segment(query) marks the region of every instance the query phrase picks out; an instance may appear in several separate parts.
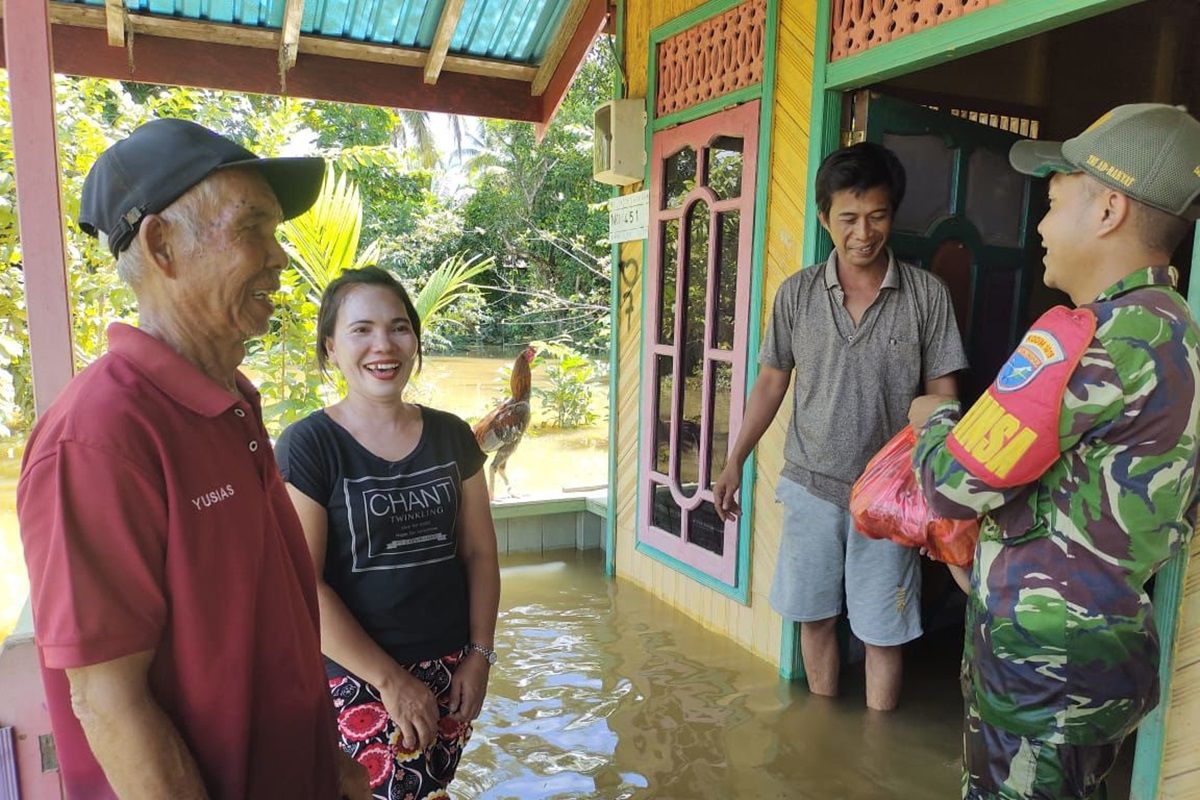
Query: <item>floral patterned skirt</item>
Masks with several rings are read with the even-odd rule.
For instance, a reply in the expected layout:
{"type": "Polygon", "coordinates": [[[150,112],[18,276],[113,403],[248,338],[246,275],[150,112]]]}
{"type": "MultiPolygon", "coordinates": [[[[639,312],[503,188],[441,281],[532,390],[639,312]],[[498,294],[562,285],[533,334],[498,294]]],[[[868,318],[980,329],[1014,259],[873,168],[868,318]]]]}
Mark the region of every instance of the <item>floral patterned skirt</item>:
{"type": "Polygon", "coordinates": [[[472,732],[472,725],[460,723],[447,716],[451,678],[465,654],[464,649],[438,659],[403,666],[432,690],[437,700],[440,718],[438,736],[426,751],[406,751],[401,744],[397,727],[386,711],[376,687],[351,675],[329,678],[329,686],[337,714],[340,747],[367,769],[374,798],[378,800],[431,800],[451,797],[446,788],[453,778],[465,746],[472,732]]]}

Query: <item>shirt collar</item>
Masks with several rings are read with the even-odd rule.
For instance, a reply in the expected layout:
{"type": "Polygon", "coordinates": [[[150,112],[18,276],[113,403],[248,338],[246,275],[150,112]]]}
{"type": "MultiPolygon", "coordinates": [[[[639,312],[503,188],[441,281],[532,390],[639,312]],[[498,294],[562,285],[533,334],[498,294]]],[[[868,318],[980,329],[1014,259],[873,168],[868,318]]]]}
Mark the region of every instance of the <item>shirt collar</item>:
{"type": "MultiPolygon", "coordinates": [[[[238,399],[224,389],[196,366],[160,340],[140,329],[121,323],[112,323],[107,330],[109,351],[130,363],[151,383],[178,404],[198,414],[209,417],[217,417],[239,403],[238,399]]],[[[257,409],[259,402],[259,394],[251,382],[239,371],[235,378],[237,388],[248,403],[257,409]]]]}
{"type": "Polygon", "coordinates": [[[1178,270],[1173,266],[1151,266],[1134,271],[1100,293],[1095,302],[1102,302],[1110,300],[1135,289],[1150,286],[1166,286],[1174,289],[1178,284],[1178,270]]]}
{"type": "MultiPolygon", "coordinates": [[[[900,289],[900,272],[896,258],[892,250],[887,247],[888,261],[888,267],[879,289],[900,289]]],[[[840,283],[837,272],[837,254],[835,250],[830,253],[825,265],[825,283],[827,290],[841,289],[840,283]]]]}

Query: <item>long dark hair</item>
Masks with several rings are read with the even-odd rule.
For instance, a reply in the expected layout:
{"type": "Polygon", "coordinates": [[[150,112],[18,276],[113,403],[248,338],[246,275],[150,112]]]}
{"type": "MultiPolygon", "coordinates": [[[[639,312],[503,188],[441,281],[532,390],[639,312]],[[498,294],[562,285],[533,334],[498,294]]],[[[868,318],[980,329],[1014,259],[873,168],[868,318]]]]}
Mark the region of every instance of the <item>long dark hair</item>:
{"type": "Polygon", "coordinates": [[[391,290],[402,302],[417,340],[417,373],[422,368],[421,321],[417,310],[404,286],[390,272],[373,265],[357,269],[347,269],[328,284],[322,295],[317,320],[316,352],[317,364],[323,374],[327,374],[328,357],[327,340],[333,336],[339,311],[348,288],[359,285],[383,286],[391,290]]]}

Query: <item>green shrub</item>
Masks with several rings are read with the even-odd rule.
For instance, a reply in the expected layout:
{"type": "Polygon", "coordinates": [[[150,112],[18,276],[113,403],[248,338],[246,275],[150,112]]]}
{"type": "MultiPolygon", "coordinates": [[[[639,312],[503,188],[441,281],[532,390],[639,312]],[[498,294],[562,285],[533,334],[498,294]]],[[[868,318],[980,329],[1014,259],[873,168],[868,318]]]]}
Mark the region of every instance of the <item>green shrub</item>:
{"type": "Polygon", "coordinates": [[[542,402],[543,413],[551,417],[553,426],[561,428],[574,428],[586,426],[595,422],[597,415],[592,411],[593,381],[596,374],[595,366],[591,360],[567,344],[559,343],[534,342],[540,354],[549,352],[556,360],[545,369],[550,388],[534,390],[542,402]]]}

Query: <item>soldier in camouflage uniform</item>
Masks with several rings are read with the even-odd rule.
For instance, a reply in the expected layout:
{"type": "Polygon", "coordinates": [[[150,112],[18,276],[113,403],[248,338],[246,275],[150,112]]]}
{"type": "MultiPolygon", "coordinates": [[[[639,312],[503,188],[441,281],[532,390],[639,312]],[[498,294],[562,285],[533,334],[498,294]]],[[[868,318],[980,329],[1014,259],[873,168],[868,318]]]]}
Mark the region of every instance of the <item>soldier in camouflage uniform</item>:
{"type": "Polygon", "coordinates": [[[1099,798],[1122,741],[1158,702],[1159,645],[1146,581],[1185,544],[1196,519],[1200,417],[1200,332],[1178,292],[1169,258],[1186,233],[1200,197],[1200,123],[1176,106],[1141,104],[1116,108],[1079,136],[1063,143],[1019,142],[1009,156],[1015,168],[1030,175],[1051,175],[1049,211],[1039,227],[1046,250],[1046,283],[1068,292],[1078,309],[1058,311],[1089,325],[1074,355],[1038,321],[983,399],[960,421],[959,403],[931,395],[914,401],[910,416],[920,435],[913,462],[933,511],[950,518],[980,517],[980,538],[970,576],[963,678],[965,705],[963,798],[1099,798]],[[1050,454],[1040,461],[1022,448],[1037,439],[1038,413],[1050,454]],[[1008,458],[1004,452],[1028,422],[1032,429],[1008,458]],[[1031,355],[1039,344],[1048,347],[1046,360],[1031,355]],[[1050,369],[1063,370],[1056,393],[1050,369]]]}

